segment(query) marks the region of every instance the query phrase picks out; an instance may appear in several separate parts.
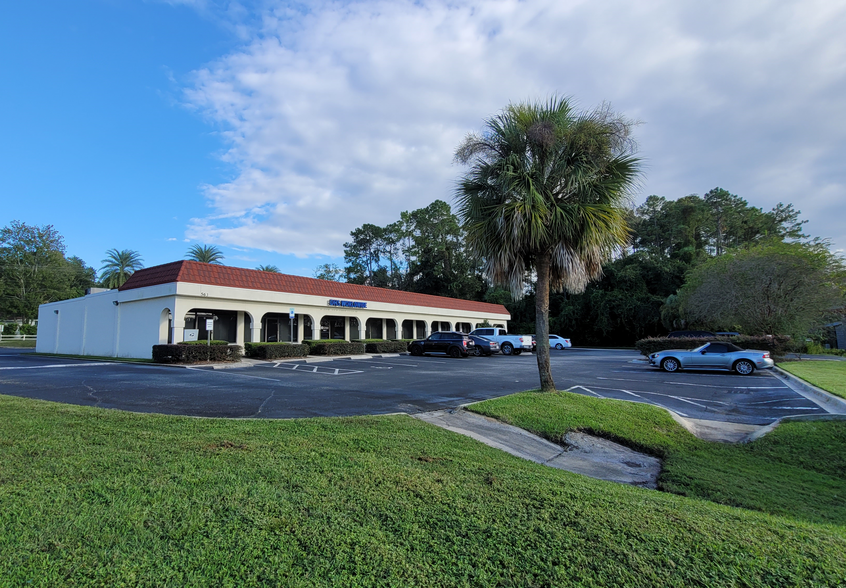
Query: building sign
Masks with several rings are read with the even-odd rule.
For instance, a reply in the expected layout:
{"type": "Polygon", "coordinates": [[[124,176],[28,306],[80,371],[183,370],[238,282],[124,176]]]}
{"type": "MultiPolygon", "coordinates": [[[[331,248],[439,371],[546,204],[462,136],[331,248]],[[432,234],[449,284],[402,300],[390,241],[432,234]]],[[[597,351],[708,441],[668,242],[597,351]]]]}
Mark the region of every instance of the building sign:
{"type": "Polygon", "coordinates": [[[331,299],[327,302],[329,306],[341,307],[358,308],[367,308],[367,302],[361,302],[349,301],[343,300],[331,299]]]}

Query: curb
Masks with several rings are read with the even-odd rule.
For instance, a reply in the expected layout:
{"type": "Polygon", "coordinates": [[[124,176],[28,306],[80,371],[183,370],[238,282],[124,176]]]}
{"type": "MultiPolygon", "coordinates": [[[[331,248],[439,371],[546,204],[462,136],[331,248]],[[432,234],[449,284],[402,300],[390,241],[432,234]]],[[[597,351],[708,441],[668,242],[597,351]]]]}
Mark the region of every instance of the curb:
{"type": "Polygon", "coordinates": [[[835,414],[846,415],[846,400],[840,398],[822,389],[817,387],[798,377],[776,366],[773,368],[775,376],[785,383],[792,389],[806,398],[814,402],[831,414],[835,414]]]}
{"type": "Polygon", "coordinates": [[[741,441],[741,443],[747,443],[752,442],[769,433],[779,426],[782,422],[797,421],[846,421],[846,415],[842,414],[828,414],[824,415],[792,415],[783,417],[766,426],[760,428],[741,441]]]}

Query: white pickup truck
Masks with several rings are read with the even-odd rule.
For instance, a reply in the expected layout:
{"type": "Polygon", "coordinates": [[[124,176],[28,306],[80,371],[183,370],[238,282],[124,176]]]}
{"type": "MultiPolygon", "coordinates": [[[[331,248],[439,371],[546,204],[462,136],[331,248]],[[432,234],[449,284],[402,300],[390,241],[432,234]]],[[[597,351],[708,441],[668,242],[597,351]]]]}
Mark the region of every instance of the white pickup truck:
{"type": "Polygon", "coordinates": [[[499,344],[501,353],[505,355],[518,355],[524,351],[531,352],[532,348],[532,335],[509,335],[505,329],[494,327],[485,327],[473,330],[470,335],[480,336],[495,341],[499,344]]]}

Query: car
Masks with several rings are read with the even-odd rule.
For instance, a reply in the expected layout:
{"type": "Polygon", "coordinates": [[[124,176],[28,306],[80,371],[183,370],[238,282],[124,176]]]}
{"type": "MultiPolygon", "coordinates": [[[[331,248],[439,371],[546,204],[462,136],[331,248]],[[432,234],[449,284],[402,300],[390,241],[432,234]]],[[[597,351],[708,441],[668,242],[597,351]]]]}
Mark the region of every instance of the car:
{"type": "Polygon", "coordinates": [[[676,372],[682,369],[712,369],[734,371],[741,375],[750,375],[757,369],[769,369],[775,367],[768,351],[752,350],[745,350],[731,343],[722,341],[712,341],[691,350],[666,350],[650,354],[649,361],[651,366],[660,368],[667,372],[676,372]]]}
{"type": "MultiPolygon", "coordinates": [[[[549,336],[550,344],[550,348],[554,348],[560,350],[572,347],[571,341],[558,335],[550,334],[549,336]]],[[[532,334],[532,352],[536,352],[536,335],[532,334]]]]}
{"type": "Polygon", "coordinates": [[[687,330],[682,330],[680,331],[675,331],[671,332],[666,336],[669,338],[712,338],[716,336],[716,334],[712,332],[707,331],[687,330]]]}
{"type": "Polygon", "coordinates": [[[475,345],[469,335],[463,333],[451,331],[434,332],[424,340],[416,340],[409,343],[407,347],[408,352],[414,356],[421,356],[427,353],[444,353],[452,357],[465,357],[474,352],[475,345]]]}
{"type": "Polygon", "coordinates": [[[564,338],[558,335],[550,334],[549,337],[550,343],[550,347],[560,350],[572,347],[570,339],[564,338]]]}
{"type": "Polygon", "coordinates": [[[500,348],[498,343],[484,337],[473,335],[468,336],[473,340],[474,346],[472,353],[473,355],[478,356],[484,355],[487,356],[500,352],[500,348]]]}

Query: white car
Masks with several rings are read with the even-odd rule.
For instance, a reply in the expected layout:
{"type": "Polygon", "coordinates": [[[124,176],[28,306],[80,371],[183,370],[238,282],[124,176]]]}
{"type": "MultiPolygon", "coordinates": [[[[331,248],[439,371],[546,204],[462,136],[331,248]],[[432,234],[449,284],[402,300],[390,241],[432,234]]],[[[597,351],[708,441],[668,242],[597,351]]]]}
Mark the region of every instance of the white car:
{"type": "Polygon", "coordinates": [[[550,334],[549,339],[550,344],[550,348],[554,348],[560,350],[572,347],[570,339],[564,338],[554,334],[550,334]]]}

